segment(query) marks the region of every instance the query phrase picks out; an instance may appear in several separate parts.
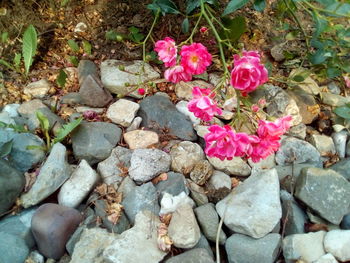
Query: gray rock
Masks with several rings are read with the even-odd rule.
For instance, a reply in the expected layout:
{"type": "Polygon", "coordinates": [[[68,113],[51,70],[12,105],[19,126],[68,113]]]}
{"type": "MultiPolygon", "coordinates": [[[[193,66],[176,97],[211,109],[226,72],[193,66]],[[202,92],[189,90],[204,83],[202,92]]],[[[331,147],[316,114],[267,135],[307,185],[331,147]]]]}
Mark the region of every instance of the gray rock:
{"type": "Polygon", "coordinates": [[[188,105],[188,102],[186,101],[179,101],[176,105],[176,109],[180,112],[186,116],[191,120],[194,125],[199,125],[201,121],[201,119],[196,117],[193,112],[190,112],[187,105],[188,105]]]}
{"type": "Polygon", "coordinates": [[[62,186],[59,192],[58,197],[58,203],[61,205],[74,208],[80,204],[93,188],[99,180],[99,176],[89,165],[85,160],[82,160],[76,169],[72,173],[70,177],[62,186]]]}
{"type": "Polygon", "coordinates": [[[124,173],[123,169],[130,169],[130,162],[131,156],[133,151],[126,148],[120,147],[122,146],[118,146],[113,149],[109,157],[103,161],[98,164],[97,169],[98,173],[101,175],[103,182],[109,185],[113,184],[116,190],[118,188],[118,184],[123,180],[124,173]]]}
{"type": "Polygon", "coordinates": [[[33,82],[27,85],[23,90],[24,94],[29,95],[34,98],[44,98],[48,93],[51,88],[51,86],[50,82],[46,79],[41,79],[41,80],[33,82]]]}
{"type": "Polygon", "coordinates": [[[234,234],[228,238],[225,244],[226,251],[228,256],[229,263],[248,263],[252,262],[267,263],[272,263],[276,261],[281,243],[281,235],[274,233],[265,236],[259,239],[255,239],[251,237],[240,234],[234,234]]]}
{"type": "Polygon", "coordinates": [[[134,227],[124,232],[120,235],[104,250],[103,254],[104,262],[113,263],[121,262],[136,263],[145,262],[154,263],[158,263],[164,258],[167,253],[160,250],[157,244],[157,229],[160,224],[159,219],[155,215],[148,211],[142,211],[137,214],[134,227]],[[141,253],[134,253],[136,252],[143,252],[141,253]]]}
{"type": "Polygon", "coordinates": [[[270,154],[266,159],[262,159],[258,162],[254,163],[251,159],[248,159],[248,163],[252,168],[259,169],[271,169],[275,167],[276,166],[275,159],[275,154],[270,154]]]}
{"type": "Polygon", "coordinates": [[[181,192],[181,193],[175,196],[172,195],[168,193],[164,193],[163,198],[162,198],[160,203],[161,205],[161,209],[159,213],[161,215],[163,215],[175,212],[179,207],[186,204],[187,205],[191,206],[192,208],[196,206],[194,202],[185,192],[181,192]]]}
{"type": "Polygon", "coordinates": [[[324,255],[319,258],[318,260],[312,262],[315,263],[338,263],[338,262],[334,257],[332,254],[328,253],[324,255]]]}
{"type": "Polygon", "coordinates": [[[293,196],[286,191],[285,190],[281,190],[280,197],[281,195],[282,207],[282,222],[285,222],[284,230],[286,236],[293,234],[300,234],[305,233],[305,231],[304,227],[307,221],[307,216],[305,213],[294,200],[293,196]]]}
{"type": "Polygon", "coordinates": [[[304,140],[306,136],[306,129],[307,129],[305,124],[304,123],[300,123],[300,124],[291,127],[286,134],[290,136],[296,137],[296,138],[304,140]]]}
{"type": "Polygon", "coordinates": [[[5,233],[6,233],[17,236],[24,240],[28,248],[32,248],[35,244],[35,241],[31,231],[31,221],[32,217],[36,210],[36,208],[32,208],[34,209],[29,209],[22,211],[16,215],[7,217],[1,220],[0,223],[0,232],[5,233]]]}
{"type": "Polygon", "coordinates": [[[70,92],[72,93],[68,93],[61,97],[60,103],[63,104],[74,105],[79,104],[83,104],[83,99],[81,95],[77,92],[70,92]]]}
{"type": "Polygon", "coordinates": [[[77,70],[79,83],[81,86],[83,82],[86,77],[89,76],[98,77],[98,69],[94,62],[93,62],[89,60],[80,60],[79,63],[77,70]]]}
{"type": "Polygon", "coordinates": [[[18,236],[7,233],[1,232],[0,230],[0,262],[3,263],[24,263],[29,253],[29,249],[26,244],[24,240],[18,236]]]}
{"type": "Polygon", "coordinates": [[[284,60],[285,58],[284,53],[283,53],[285,49],[285,43],[281,43],[281,44],[276,45],[272,47],[270,51],[271,55],[274,59],[275,61],[280,62],[284,60]]]}
{"type": "Polygon", "coordinates": [[[215,170],[214,171],[207,184],[206,183],[207,195],[209,199],[216,203],[217,202],[221,200],[229,194],[231,190],[232,185],[230,176],[229,176],[223,172],[215,170]]]}
{"type": "Polygon", "coordinates": [[[189,195],[189,190],[187,189],[185,177],[182,174],[178,173],[170,172],[168,173],[167,174],[167,180],[161,181],[157,183],[155,187],[160,194],[160,198],[161,200],[164,193],[168,193],[174,196],[178,195],[182,192],[184,192],[189,195]]]}
{"type": "Polygon", "coordinates": [[[122,197],[125,198],[130,192],[134,191],[137,185],[135,183],[129,176],[125,176],[123,180],[121,182],[119,187],[117,188],[117,192],[118,192],[122,193],[122,197]]]}
{"type": "Polygon", "coordinates": [[[335,171],[341,175],[349,181],[350,181],[350,158],[347,158],[343,159],[333,165],[328,168],[331,169],[335,171]]]}
{"type": "Polygon", "coordinates": [[[204,185],[212,175],[213,173],[213,168],[210,163],[206,160],[201,160],[194,165],[193,169],[190,174],[190,178],[197,184],[200,185],[204,185]]]}
{"type": "Polygon", "coordinates": [[[339,261],[344,262],[349,261],[350,259],[350,252],[349,248],[350,240],[350,230],[333,230],[328,232],[327,232],[324,239],[324,247],[326,252],[330,253],[336,257],[339,261]]]}
{"type": "Polygon", "coordinates": [[[202,248],[195,248],[190,250],[173,257],[164,262],[169,263],[214,263],[214,261],[211,256],[209,252],[206,249],[202,248]]]}
{"type": "Polygon", "coordinates": [[[307,234],[295,234],[287,236],[283,240],[283,254],[286,262],[294,262],[297,260],[302,260],[305,262],[312,262],[318,259],[327,253],[324,251],[323,242],[326,232],[322,231],[316,232],[311,232],[307,234]]]}
{"type": "Polygon", "coordinates": [[[80,85],[79,93],[81,96],[83,104],[93,107],[103,107],[105,106],[112,101],[113,98],[109,91],[103,88],[103,84],[101,82],[98,77],[94,77],[93,75],[89,75],[85,77],[84,77],[83,81],[80,85]]]}
{"type": "Polygon", "coordinates": [[[136,149],[132,154],[130,162],[129,176],[135,181],[139,183],[142,182],[146,182],[152,179],[158,175],[165,172],[169,171],[170,163],[171,163],[171,159],[169,155],[163,151],[156,149],[136,149]]]}
{"type": "Polygon", "coordinates": [[[126,131],[128,132],[136,130],[140,127],[142,120],[142,118],[138,116],[136,117],[135,117],[131,124],[127,129],[126,131]]]}
{"type": "MultiPolygon", "coordinates": [[[[216,240],[217,233],[219,224],[219,217],[215,209],[215,208],[214,204],[210,203],[206,204],[198,207],[194,209],[195,214],[202,231],[208,240],[215,242],[216,240]]],[[[221,228],[219,238],[219,242],[221,245],[225,244],[226,238],[227,238],[225,233],[224,233],[222,229],[221,228]]]]}
{"type": "Polygon", "coordinates": [[[12,125],[10,124],[14,125],[16,124],[15,120],[11,117],[10,117],[9,113],[5,112],[0,112],[0,122],[10,125],[12,125]]]}
{"type": "Polygon", "coordinates": [[[156,189],[151,182],[136,187],[123,199],[122,203],[125,212],[128,218],[133,225],[135,221],[136,214],[143,210],[148,210],[155,214],[158,214],[160,209],[158,202],[158,194],[156,191],[156,189]]]}
{"type": "Polygon", "coordinates": [[[15,103],[13,104],[9,104],[5,105],[3,109],[2,108],[2,112],[7,112],[10,117],[12,118],[19,117],[19,115],[18,111],[17,111],[20,106],[20,104],[15,104],[15,103]]]}
{"type": "Polygon", "coordinates": [[[214,254],[210,245],[208,241],[204,235],[202,233],[201,236],[198,242],[193,248],[193,249],[200,248],[206,249],[208,253],[211,257],[212,258],[214,258],[214,254]]]}
{"type": "Polygon", "coordinates": [[[219,215],[224,218],[224,222],[227,227],[233,231],[251,236],[255,238],[261,238],[273,230],[281,218],[282,212],[279,194],[280,193],[278,176],[275,169],[263,170],[254,171],[251,176],[235,188],[233,192],[223,200],[216,204],[216,208],[219,215]]]}
{"type": "Polygon", "coordinates": [[[100,67],[101,75],[101,79],[103,84],[110,92],[115,94],[126,95],[135,90],[135,86],[153,80],[160,78],[160,74],[153,69],[149,64],[139,60],[128,62],[123,61],[119,60],[106,60],[101,63],[100,67]]]}
{"type": "Polygon", "coordinates": [[[109,106],[106,114],[109,119],[114,123],[118,124],[124,127],[129,127],[134,119],[136,114],[140,107],[138,103],[133,102],[129,100],[123,99],[119,99],[119,100],[109,106]]]}
{"type": "Polygon", "coordinates": [[[332,134],[332,138],[334,142],[335,148],[337,153],[340,158],[344,158],[345,157],[346,147],[346,143],[349,132],[346,130],[341,130],[343,131],[336,132],[332,134]]]}
{"type": "Polygon", "coordinates": [[[75,157],[79,160],[85,159],[90,165],[92,165],[107,158],[110,154],[112,150],[116,145],[119,141],[121,136],[121,129],[114,124],[101,122],[83,122],[73,131],[72,136],[72,140],[73,150],[75,157]]]}
{"type": "Polygon", "coordinates": [[[168,229],[168,234],[171,239],[175,247],[182,248],[193,248],[198,242],[200,238],[200,229],[197,222],[193,211],[190,205],[187,204],[180,207],[173,213],[168,229]]]}
{"type": "Polygon", "coordinates": [[[206,190],[202,187],[194,183],[192,180],[188,179],[187,180],[187,184],[189,188],[191,197],[195,202],[198,205],[196,206],[200,206],[209,202],[208,198],[206,194],[206,190]]]}
{"type": "Polygon", "coordinates": [[[342,220],[341,225],[340,225],[342,229],[349,230],[350,230],[350,213],[346,215],[345,215],[342,220]]]}
{"type": "Polygon", "coordinates": [[[21,133],[13,136],[13,143],[10,155],[8,157],[9,163],[20,171],[25,172],[36,165],[43,161],[45,156],[45,152],[39,147],[44,147],[44,143],[42,139],[37,136],[33,134],[27,133],[21,133]],[[33,146],[38,147],[29,149],[26,147],[33,146]]]}
{"type": "Polygon", "coordinates": [[[336,153],[335,146],[331,137],[324,135],[312,134],[310,137],[310,143],[320,152],[321,156],[326,156],[330,154],[334,154],[336,153]]]}
{"type": "Polygon", "coordinates": [[[330,82],[327,86],[328,90],[332,93],[338,95],[340,95],[341,90],[340,89],[338,85],[334,82],[330,82]]]}
{"type": "Polygon", "coordinates": [[[39,109],[41,108],[45,108],[47,107],[42,101],[38,99],[33,99],[35,100],[28,101],[23,103],[19,106],[17,110],[19,114],[23,117],[29,118],[29,117],[39,109]]]}
{"type": "Polygon", "coordinates": [[[284,165],[292,163],[296,164],[303,163],[309,163],[316,164],[320,162],[320,154],[314,146],[307,142],[293,137],[283,137],[281,143],[281,147],[276,153],[276,161],[278,165],[284,165]]]}
{"type": "Polygon", "coordinates": [[[295,195],[298,199],[302,201],[309,207],[316,212],[322,217],[333,224],[338,224],[341,222],[342,218],[348,211],[350,204],[350,183],[343,177],[337,173],[331,170],[325,170],[318,168],[304,168],[301,173],[296,182],[295,195]]]}
{"type": "Polygon", "coordinates": [[[192,123],[186,116],[179,112],[169,99],[165,97],[157,95],[149,96],[142,100],[140,104],[140,109],[138,115],[142,117],[142,121],[141,125],[162,134],[162,131],[167,130],[167,134],[178,138],[184,140],[191,141],[195,141],[197,138],[196,134],[194,131],[192,123]]]}
{"type": "Polygon", "coordinates": [[[350,102],[350,98],[339,95],[334,94],[326,92],[320,92],[321,96],[322,103],[326,104],[330,106],[338,107],[339,106],[343,106],[348,103],[350,102]]]}
{"type": "Polygon", "coordinates": [[[25,183],[25,178],[22,173],[17,170],[9,165],[7,161],[0,159],[0,215],[7,211],[15,203],[16,199],[21,193],[24,187],[25,183]]]}
{"type": "Polygon", "coordinates": [[[37,204],[53,193],[69,178],[70,174],[70,167],[66,159],[66,148],[60,143],[56,143],[51,150],[50,154],[44,164],[41,168],[38,176],[35,182],[29,191],[21,196],[21,200],[22,206],[26,208],[37,204]]]}
{"type": "Polygon", "coordinates": [[[230,175],[243,176],[249,176],[251,172],[251,169],[248,164],[239,157],[235,157],[231,160],[226,160],[222,161],[219,159],[214,157],[212,158],[208,158],[209,162],[212,164],[215,169],[222,171],[230,175]]]}
{"type": "Polygon", "coordinates": [[[116,239],[116,235],[112,233],[108,233],[105,229],[97,228],[93,228],[91,229],[85,229],[82,234],[80,240],[76,243],[72,257],[70,263],[103,263],[104,261],[102,257],[102,254],[106,247],[107,247],[116,239]]]}

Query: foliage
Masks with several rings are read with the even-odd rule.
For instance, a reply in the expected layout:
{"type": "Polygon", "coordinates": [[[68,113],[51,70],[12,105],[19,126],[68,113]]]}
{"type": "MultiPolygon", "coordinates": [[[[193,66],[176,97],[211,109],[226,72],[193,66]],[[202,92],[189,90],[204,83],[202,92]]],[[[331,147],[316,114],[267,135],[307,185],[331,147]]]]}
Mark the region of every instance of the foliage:
{"type": "Polygon", "coordinates": [[[65,86],[66,82],[67,76],[66,72],[62,69],[61,69],[58,76],[56,80],[57,85],[62,88],[63,87],[65,86]]]}
{"type": "Polygon", "coordinates": [[[0,144],[0,159],[4,158],[11,152],[13,144],[13,140],[10,140],[10,141],[0,144]]]}

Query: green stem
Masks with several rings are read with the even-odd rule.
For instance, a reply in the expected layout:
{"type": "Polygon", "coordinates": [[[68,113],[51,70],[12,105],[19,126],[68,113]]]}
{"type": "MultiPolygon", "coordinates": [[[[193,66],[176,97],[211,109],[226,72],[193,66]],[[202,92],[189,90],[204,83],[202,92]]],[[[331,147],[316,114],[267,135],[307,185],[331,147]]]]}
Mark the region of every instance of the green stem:
{"type": "Polygon", "coordinates": [[[309,7],[317,11],[329,14],[343,17],[348,18],[350,18],[350,15],[339,14],[339,13],[331,11],[321,8],[319,8],[311,4],[307,1],[306,2],[305,0],[301,2],[309,7]]]}
{"type": "Polygon", "coordinates": [[[143,60],[145,63],[146,59],[146,44],[152,33],[155,25],[160,13],[160,10],[158,9],[152,24],[150,29],[147,35],[142,43],[143,47],[143,60]]]}
{"type": "Polygon", "coordinates": [[[196,23],[189,37],[179,45],[181,46],[185,44],[190,41],[192,42],[193,38],[194,35],[196,31],[201,20],[203,15],[202,12],[201,12],[197,21],[196,22],[196,23]]]}

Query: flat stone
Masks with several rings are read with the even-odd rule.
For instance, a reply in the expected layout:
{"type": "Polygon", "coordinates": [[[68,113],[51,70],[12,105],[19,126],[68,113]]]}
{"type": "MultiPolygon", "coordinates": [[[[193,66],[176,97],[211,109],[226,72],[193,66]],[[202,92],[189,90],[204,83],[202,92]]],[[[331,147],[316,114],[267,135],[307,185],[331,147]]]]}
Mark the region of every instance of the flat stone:
{"type": "Polygon", "coordinates": [[[304,168],[302,171],[296,182],[295,191],[295,196],[322,217],[333,224],[338,224],[341,222],[342,218],[348,211],[350,204],[350,183],[343,177],[334,171],[332,170],[325,170],[318,168],[304,168]]]}
{"type": "Polygon", "coordinates": [[[115,94],[126,95],[131,92],[135,89],[135,85],[139,85],[148,81],[154,80],[160,78],[160,74],[153,69],[149,64],[139,60],[129,62],[118,60],[107,60],[102,62],[100,66],[101,76],[101,80],[103,84],[110,92],[115,94]]]}
{"type": "Polygon", "coordinates": [[[68,180],[64,183],[60,189],[58,196],[58,203],[64,206],[73,208],[78,206],[91,191],[100,178],[98,174],[93,170],[85,160],[82,160],[78,166],[73,172],[68,180]]]}
{"type": "Polygon", "coordinates": [[[176,105],[176,109],[183,114],[189,118],[193,124],[194,125],[199,125],[201,121],[201,119],[196,117],[193,112],[190,112],[188,108],[188,102],[186,101],[179,101],[176,105]]]}
{"type": "Polygon", "coordinates": [[[170,167],[171,157],[166,153],[160,150],[156,149],[135,149],[131,156],[129,174],[130,178],[139,183],[142,182],[146,182],[152,179],[161,173],[168,172],[170,167]]]}
{"type": "Polygon", "coordinates": [[[343,106],[348,103],[350,102],[350,98],[339,95],[334,94],[326,92],[320,92],[320,95],[322,102],[323,103],[327,105],[336,107],[343,106]]]}
{"type": "Polygon", "coordinates": [[[129,176],[125,176],[121,182],[119,186],[119,187],[115,188],[117,189],[117,192],[122,193],[122,197],[125,198],[128,194],[133,192],[135,189],[137,185],[135,183],[129,176]]]}
{"type": "Polygon", "coordinates": [[[212,158],[208,157],[209,162],[212,164],[215,169],[222,171],[230,175],[243,176],[249,176],[251,172],[251,169],[247,163],[243,161],[240,157],[235,157],[231,160],[226,160],[222,161],[219,159],[214,157],[212,158]]]}
{"type": "Polygon", "coordinates": [[[50,154],[44,164],[41,168],[38,176],[35,182],[31,188],[27,193],[22,194],[21,199],[21,203],[24,208],[28,208],[29,207],[37,204],[56,191],[69,177],[71,172],[70,167],[66,159],[66,148],[60,143],[56,143],[52,148],[50,154]]]}
{"type": "MultiPolygon", "coordinates": [[[[195,214],[199,224],[203,232],[207,239],[213,242],[216,242],[216,238],[219,225],[219,217],[215,209],[215,205],[211,203],[209,203],[198,207],[194,209],[195,214]]],[[[225,244],[226,239],[227,239],[226,235],[223,231],[221,228],[219,238],[219,242],[221,245],[225,244]]]]}
{"type": "Polygon", "coordinates": [[[175,247],[182,248],[193,248],[198,242],[200,238],[200,229],[197,222],[192,208],[190,205],[187,204],[180,207],[173,213],[168,229],[168,234],[171,239],[175,247]]]}
{"type": "Polygon", "coordinates": [[[157,244],[157,229],[160,224],[159,219],[155,215],[148,211],[142,211],[137,214],[135,221],[135,226],[116,237],[114,241],[104,250],[103,254],[104,262],[119,262],[138,263],[142,262],[153,263],[161,262],[167,253],[160,250],[157,244]],[[134,253],[136,251],[143,252],[141,253],[134,253]]]}
{"type": "Polygon", "coordinates": [[[29,253],[29,249],[26,244],[25,241],[16,235],[8,234],[10,233],[5,233],[0,231],[0,244],[1,242],[0,251],[0,262],[3,263],[21,263],[25,262],[26,259],[29,253]]]}
{"type": "Polygon", "coordinates": [[[330,136],[314,134],[310,136],[310,143],[320,152],[321,156],[326,156],[330,154],[335,154],[336,152],[333,140],[330,136]]]}
{"type": "Polygon", "coordinates": [[[210,254],[206,249],[202,248],[194,248],[171,258],[165,261],[167,263],[215,263],[210,254]]]}
{"type": "Polygon", "coordinates": [[[224,199],[216,204],[217,211],[220,217],[224,217],[224,222],[227,227],[233,231],[238,233],[245,234],[254,238],[260,238],[272,231],[282,217],[282,212],[279,194],[279,182],[277,172],[274,168],[270,170],[253,170],[252,175],[241,184],[236,187],[233,192],[224,199]]]}
{"type": "Polygon", "coordinates": [[[185,192],[181,192],[180,194],[174,196],[168,193],[164,193],[160,203],[161,204],[161,208],[159,214],[163,215],[175,212],[179,207],[185,204],[186,204],[190,205],[193,209],[195,207],[195,203],[194,202],[185,192]]]}
{"type": "Polygon", "coordinates": [[[83,104],[93,107],[103,107],[110,103],[111,102],[113,98],[109,91],[103,88],[103,85],[99,79],[99,78],[92,75],[85,76],[83,81],[80,85],[79,93],[81,96],[83,104]]]}
{"type": "Polygon", "coordinates": [[[211,164],[206,160],[202,160],[198,162],[197,162],[193,168],[193,169],[190,174],[190,178],[197,184],[199,185],[203,185],[206,183],[213,173],[213,168],[211,164]]]}
{"type": "Polygon", "coordinates": [[[234,234],[226,240],[225,246],[228,257],[229,263],[248,263],[252,262],[267,263],[272,263],[276,262],[276,261],[281,243],[281,235],[274,233],[267,235],[264,237],[257,239],[244,235],[240,234],[234,234]]]}
{"type": "Polygon", "coordinates": [[[170,136],[176,137],[182,140],[191,141],[195,141],[197,137],[194,131],[192,122],[183,114],[179,112],[169,99],[169,98],[162,96],[155,95],[144,98],[140,104],[140,109],[138,113],[139,116],[142,117],[142,121],[141,126],[146,127],[159,133],[159,134],[164,133],[165,129],[170,136]]]}
{"type": "Polygon", "coordinates": [[[214,171],[207,184],[206,185],[207,195],[210,200],[215,203],[221,200],[229,194],[231,190],[232,185],[230,176],[220,171],[214,170],[214,171]]]}
{"type": "MultiPolygon", "coordinates": [[[[11,207],[15,202],[17,198],[21,193],[24,187],[25,183],[25,178],[23,174],[11,166],[7,161],[0,159],[0,215],[4,213],[11,208],[11,207]]],[[[0,230],[1,232],[1,227],[0,230]]]]}
{"type": "Polygon", "coordinates": [[[92,165],[107,158],[120,139],[122,131],[117,125],[109,123],[99,122],[83,122],[72,132],[72,143],[74,156],[79,160],[85,159],[90,165],[92,165]]]}
{"type": "Polygon", "coordinates": [[[297,234],[286,236],[283,240],[283,254],[286,262],[294,262],[297,260],[302,260],[305,262],[312,262],[318,259],[327,253],[324,251],[323,242],[326,232],[322,231],[316,232],[311,232],[307,234],[297,234]]]}
{"type": "Polygon", "coordinates": [[[175,85],[175,92],[177,96],[179,99],[183,99],[189,101],[193,98],[192,93],[192,91],[193,87],[198,86],[204,88],[208,88],[212,89],[215,87],[214,86],[204,81],[200,80],[197,80],[188,82],[181,81],[175,85]]]}
{"type": "Polygon", "coordinates": [[[189,141],[184,141],[172,147],[171,152],[170,150],[171,162],[171,169],[176,172],[178,172],[184,174],[190,174],[196,164],[200,161],[204,160],[205,158],[204,152],[202,148],[197,144],[189,141]]]}
{"type": "Polygon", "coordinates": [[[349,248],[350,240],[350,230],[333,230],[328,232],[327,232],[324,239],[324,247],[326,252],[330,253],[336,257],[339,261],[344,262],[349,261],[350,259],[350,252],[349,248]]]}
{"type": "Polygon", "coordinates": [[[312,262],[315,263],[338,263],[338,262],[334,257],[332,254],[328,253],[324,255],[319,258],[318,260],[312,262]]]}
{"type": "Polygon", "coordinates": [[[44,98],[48,93],[51,88],[51,83],[46,79],[41,79],[41,80],[33,82],[29,84],[23,89],[23,93],[27,95],[29,95],[34,98],[44,98]]]}
{"type": "Polygon", "coordinates": [[[109,107],[106,114],[107,116],[111,121],[124,127],[129,127],[134,119],[136,114],[140,107],[141,106],[137,103],[124,99],[120,99],[111,105],[109,107]]]}
{"type": "Polygon", "coordinates": [[[82,217],[78,211],[72,208],[69,208],[55,204],[48,203],[39,207],[33,216],[31,224],[32,231],[40,253],[49,258],[52,258],[58,260],[64,255],[66,243],[77,227],[82,220],[82,217]]]}
{"type": "Polygon", "coordinates": [[[102,113],[106,110],[103,108],[95,108],[84,106],[77,106],[79,107],[75,107],[75,110],[79,113],[85,113],[87,111],[92,111],[98,114],[104,114],[102,113]]]}
{"type": "Polygon", "coordinates": [[[159,143],[159,138],[158,134],[152,131],[140,130],[135,130],[126,133],[125,132],[123,136],[125,141],[129,146],[130,149],[138,149],[147,148],[151,146],[159,143]]]}

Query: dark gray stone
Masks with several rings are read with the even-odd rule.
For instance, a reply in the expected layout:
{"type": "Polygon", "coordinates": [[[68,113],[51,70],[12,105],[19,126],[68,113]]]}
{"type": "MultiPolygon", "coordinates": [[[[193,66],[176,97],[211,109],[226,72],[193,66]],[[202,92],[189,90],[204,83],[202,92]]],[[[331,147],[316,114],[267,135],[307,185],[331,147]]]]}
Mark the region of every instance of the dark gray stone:
{"type": "Polygon", "coordinates": [[[161,201],[163,195],[165,192],[175,196],[179,195],[182,192],[186,192],[184,193],[189,194],[189,191],[186,185],[186,180],[185,178],[182,174],[178,173],[171,172],[167,173],[167,180],[161,181],[156,184],[156,188],[157,190],[160,194],[160,199],[161,201]]]}
{"type": "Polygon", "coordinates": [[[281,235],[272,233],[274,234],[269,234],[264,237],[259,239],[255,239],[251,237],[240,234],[234,234],[227,239],[225,246],[228,257],[229,263],[250,263],[254,262],[265,263],[271,263],[275,262],[281,243],[281,235]]]}
{"type": "Polygon", "coordinates": [[[168,130],[167,134],[177,137],[180,139],[190,141],[195,141],[197,138],[196,134],[193,128],[192,122],[183,114],[179,112],[169,99],[166,96],[155,95],[144,98],[140,104],[140,109],[138,115],[142,117],[142,121],[141,126],[154,130],[162,134],[166,128],[168,130]]]}
{"type": "Polygon", "coordinates": [[[21,173],[14,168],[10,166],[8,162],[4,160],[0,159],[0,216],[5,212],[14,204],[16,199],[20,194],[25,184],[25,178],[22,173],[21,173]]]}
{"type": "Polygon", "coordinates": [[[0,231],[0,263],[24,263],[29,253],[29,249],[26,244],[24,240],[18,236],[3,232],[0,231]]]}
{"type": "Polygon", "coordinates": [[[166,259],[166,263],[215,263],[214,261],[206,249],[202,248],[195,248],[178,255],[167,260],[166,259]]]}
{"type": "Polygon", "coordinates": [[[343,229],[348,230],[350,230],[350,213],[346,215],[345,215],[342,220],[340,227],[343,229]]]}
{"type": "Polygon", "coordinates": [[[86,77],[90,75],[95,76],[93,77],[98,77],[98,69],[94,62],[93,62],[89,60],[80,60],[79,63],[77,70],[78,70],[78,76],[79,84],[81,85],[86,77]]]}
{"type": "Polygon", "coordinates": [[[341,175],[349,181],[350,181],[350,158],[347,158],[343,159],[333,165],[328,168],[331,169],[335,171],[341,175]]]}
{"type": "Polygon", "coordinates": [[[201,236],[198,242],[193,248],[193,249],[197,248],[201,248],[206,249],[209,254],[212,257],[210,258],[214,258],[214,254],[210,245],[208,241],[204,235],[202,233],[201,236]]]}
{"type": "Polygon", "coordinates": [[[116,145],[119,141],[121,136],[121,129],[117,125],[109,123],[99,122],[83,122],[74,131],[72,135],[72,140],[73,150],[75,157],[79,160],[84,159],[91,165],[103,160],[107,158],[110,154],[112,150],[116,145]]]}
{"type": "Polygon", "coordinates": [[[77,92],[70,92],[72,93],[67,93],[67,94],[61,97],[60,103],[63,104],[74,105],[78,104],[82,104],[83,102],[82,95],[77,92]]]}
{"type": "Polygon", "coordinates": [[[91,75],[87,75],[89,76],[86,76],[81,84],[79,92],[80,96],[81,95],[83,102],[83,104],[93,107],[103,107],[105,106],[112,101],[113,98],[111,94],[107,90],[103,88],[103,84],[101,82],[98,78],[91,75]]]}

